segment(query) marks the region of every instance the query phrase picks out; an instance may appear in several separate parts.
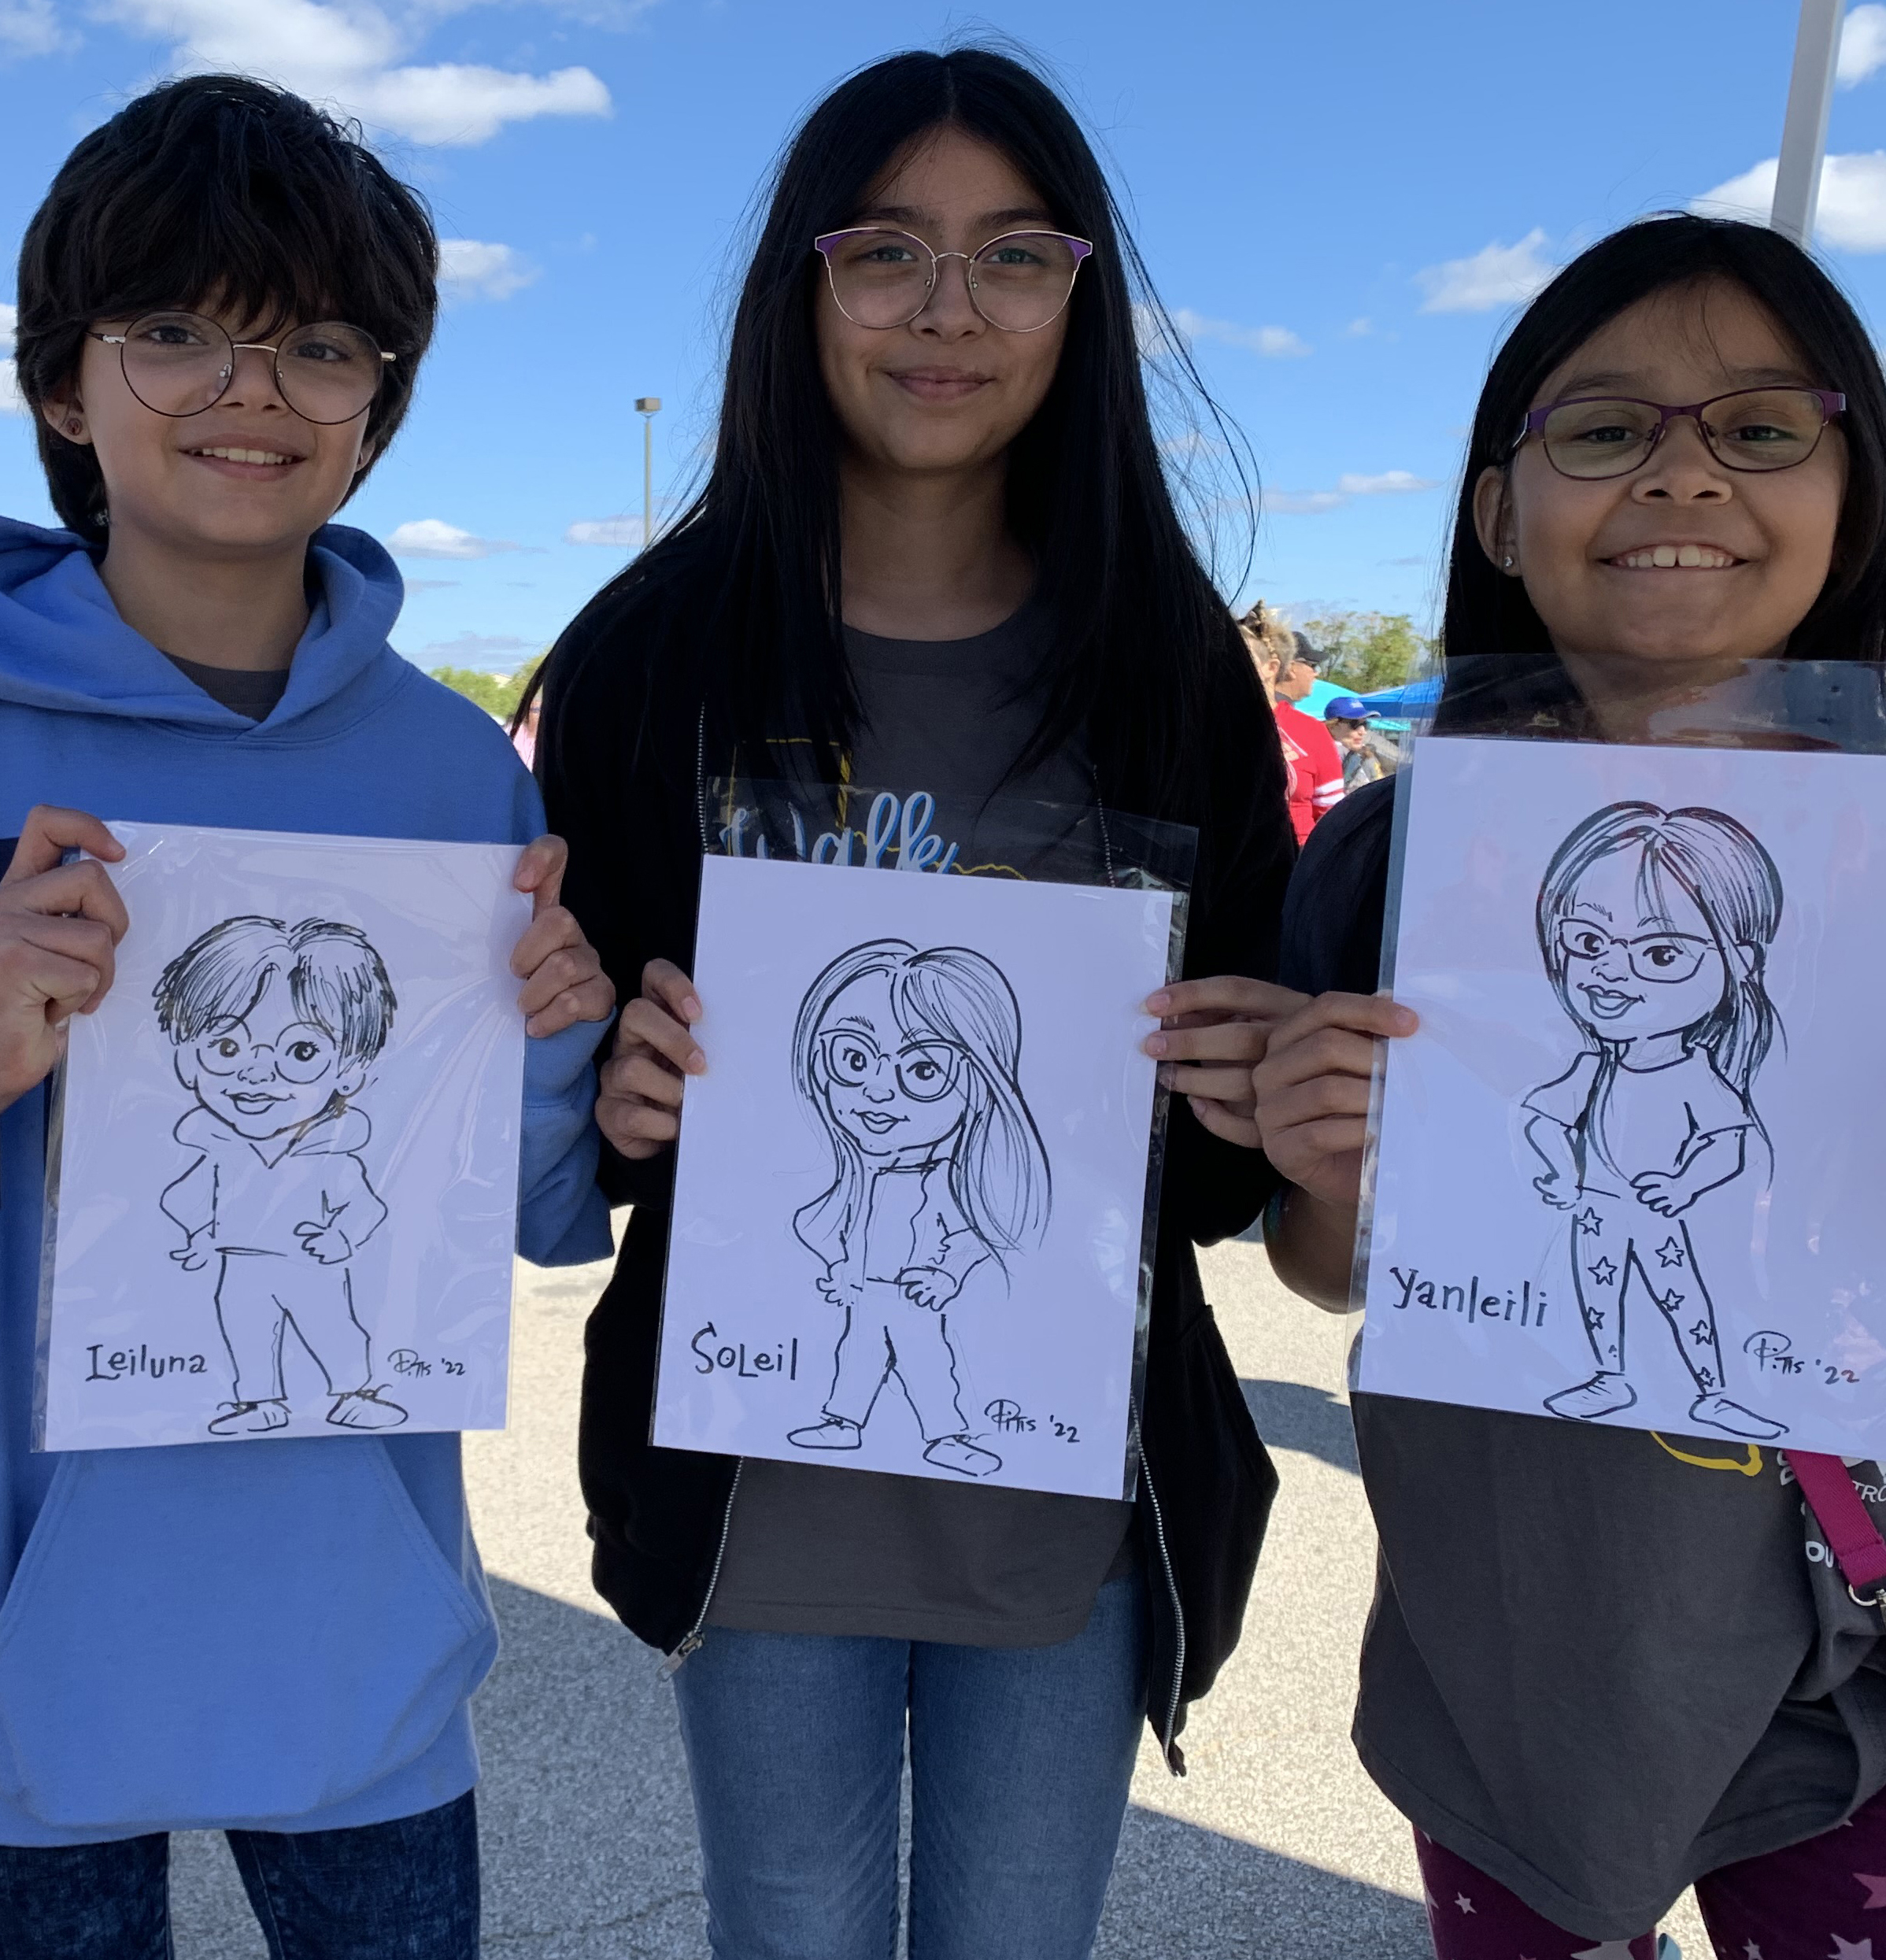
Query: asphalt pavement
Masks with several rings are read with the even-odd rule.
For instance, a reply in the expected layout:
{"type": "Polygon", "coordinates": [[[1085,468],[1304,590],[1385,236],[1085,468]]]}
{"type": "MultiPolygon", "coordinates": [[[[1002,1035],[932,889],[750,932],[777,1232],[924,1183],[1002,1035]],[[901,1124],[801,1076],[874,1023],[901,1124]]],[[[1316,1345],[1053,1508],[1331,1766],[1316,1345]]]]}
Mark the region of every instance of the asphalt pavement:
{"type": "MultiPolygon", "coordinates": [[[[1431,1951],[1407,1827],[1359,1770],[1347,1739],[1360,1636],[1371,1593],[1374,1546],[1341,1389],[1344,1326],[1278,1286],[1260,1248],[1232,1244],[1204,1256],[1207,1288],[1283,1482],[1240,1649],[1184,1738],[1190,1773],[1174,1780],[1145,1738],[1096,1954],[1104,1960],[1429,1960],[1431,1951]]],[[[479,1699],[485,1954],[495,1960],[708,1960],[695,1835],[670,1691],[656,1676],[658,1658],[625,1632],[591,1593],[574,1455],[583,1321],[607,1272],[600,1267],[546,1272],[520,1267],[511,1428],[465,1440],[472,1509],[504,1636],[504,1653],[479,1699]]],[[[174,1840],[172,1865],[178,1960],[264,1960],[264,1950],[220,1836],[190,1833],[174,1840]]],[[[1688,1900],[1666,1925],[1692,1960],[1708,1954],[1688,1900]]]]}

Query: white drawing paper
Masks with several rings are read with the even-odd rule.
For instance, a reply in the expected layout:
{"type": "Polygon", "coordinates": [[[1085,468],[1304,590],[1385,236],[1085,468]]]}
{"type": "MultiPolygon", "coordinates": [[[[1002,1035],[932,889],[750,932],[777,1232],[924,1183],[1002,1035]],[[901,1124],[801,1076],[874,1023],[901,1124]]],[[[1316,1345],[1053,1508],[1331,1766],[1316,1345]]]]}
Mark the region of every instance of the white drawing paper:
{"type": "Polygon", "coordinates": [[[1140,1007],[1167,979],[1174,901],[1169,893],[971,878],[924,878],[780,860],[706,858],[695,967],[708,1072],[686,1083],[653,1438],[667,1446],[1115,1498],[1130,1488],[1129,1445],[1156,1066],[1139,1048],[1155,1025],[1140,1007]]]}
{"type": "Polygon", "coordinates": [[[517,849],[113,823],[127,856],[108,868],[130,916],[113,988],[95,1015],[74,1018],[49,1151],[47,1244],[42,1280],[39,1447],[60,1449],[504,1426],[525,1037],[508,962],[531,902],[510,889],[517,849]]]}
{"type": "Polygon", "coordinates": [[[1886,921],[1886,759],[1856,756],[1426,738],[1408,778],[1392,989],[1422,1017],[1419,1034],[1389,1044],[1380,1110],[1357,1388],[1701,1439],[1729,1459],[1770,1444],[1873,1458],[1886,1444],[1886,1217],[1878,1133],[1886,1081],[1877,1002],[1886,921]]]}

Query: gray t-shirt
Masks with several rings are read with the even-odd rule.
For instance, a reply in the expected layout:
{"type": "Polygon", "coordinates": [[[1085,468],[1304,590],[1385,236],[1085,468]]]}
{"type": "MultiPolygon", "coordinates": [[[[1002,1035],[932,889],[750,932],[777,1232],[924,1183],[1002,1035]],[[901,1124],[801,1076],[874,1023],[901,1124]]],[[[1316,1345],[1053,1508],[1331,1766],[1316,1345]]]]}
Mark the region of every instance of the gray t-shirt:
{"type": "MultiPolygon", "coordinates": [[[[999,1648],[1049,1644],[1080,1633],[1100,1583],[1129,1566],[1130,1503],[756,1458],[745,1461],[733,1508],[724,1562],[708,1613],[709,1623],[760,1631],[872,1636],[999,1648]]],[[[1013,829],[1012,798],[1085,809],[1093,803],[1092,781],[1082,756],[1063,751],[1013,783],[1002,780],[1033,734],[1040,708],[1025,692],[1041,656],[1045,619],[1032,603],[993,631],[965,640],[899,642],[846,630],[846,642],[864,717],[849,772],[851,782],[895,794],[903,805],[926,794],[926,830],[967,867],[1007,841],[985,806],[1000,791],[1004,830],[1013,829]]],[[[894,1420],[903,1403],[886,1394],[882,1417],[894,1420]]],[[[1041,838],[1055,828],[1056,817],[1040,812],[1041,838]]]]}
{"type": "Polygon", "coordinates": [[[264,720],[282,699],[289,679],[289,669],[261,671],[233,669],[205,665],[168,653],[165,657],[188,679],[223,706],[253,721],[264,720]]]}

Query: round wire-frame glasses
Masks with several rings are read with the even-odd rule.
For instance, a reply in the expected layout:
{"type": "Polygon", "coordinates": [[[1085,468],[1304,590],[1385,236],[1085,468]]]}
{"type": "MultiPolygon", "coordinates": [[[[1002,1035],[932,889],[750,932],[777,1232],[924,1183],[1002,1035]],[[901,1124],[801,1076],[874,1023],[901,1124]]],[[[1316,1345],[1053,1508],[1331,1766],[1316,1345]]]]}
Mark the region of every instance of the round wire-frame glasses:
{"type": "Polygon", "coordinates": [[[1673,420],[1693,419],[1708,449],[1724,467],[1746,473],[1762,473],[1798,466],[1813,455],[1829,423],[1847,408],[1846,397],[1840,392],[1790,384],[1733,390],[1694,405],[1671,405],[1625,397],[1570,398],[1530,410],[1514,438],[1509,457],[1530,437],[1538,437],[1549,463],[1559,474],[1579,480],[1602,480],[1629,475],[1649,461],[1673,420]],[[1743,405],[1733,412],[1750,418],[1739,427],[1730,427],[1731,415],[1721,412],[1727,404],[1743,405]]]}
{"type": "Polygon", "coordinates": [[[889,331],[915,320],[930,301],[943,260],[961,259],[970,301],[982,320],[1000,331],[1019,333],[1039,331],[1058,319],[1070,301],[1080,264],[1094,251],[1090,240],[1032,227],[1000,234],[971,252],[937,252],[921,237],[893,227],[852,227],[816,237],[812,246],[824,261],[834,301],[845,318],[870,330],[889,331]],[[912,249],[906,259],[889,256],[907,247],[912,249]]]}
{"type": "Polygon", "coordinates": [[[370,408],[396,355],[383,351],[365,330],[338,321],[315,322],[297,328],[274,343],[236,342],[218,322],[186,310],[167,308],[139,316],[120,335],[87,330],[89,337],[117,348],[126,385],[142,406],[172,419],[185,419],[207,410],[223,398],[234,379],[236,352],[248,349],[270,354],[276,389],[288,407],[304,420],[318,426],[335,426],[351,421],[370,408]]]}

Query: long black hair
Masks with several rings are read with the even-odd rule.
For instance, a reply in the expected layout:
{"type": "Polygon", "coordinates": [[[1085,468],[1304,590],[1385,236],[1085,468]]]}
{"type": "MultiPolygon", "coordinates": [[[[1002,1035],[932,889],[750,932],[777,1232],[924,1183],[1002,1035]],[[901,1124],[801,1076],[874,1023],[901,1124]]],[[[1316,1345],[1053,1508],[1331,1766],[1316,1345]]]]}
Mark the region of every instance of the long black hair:
{"type": "Polygon", "coordinates": [[[420,195],[393,176],[352,131],[291,92],[246,76],[214,74],[186,77],[145,92],[79,142],[62,165],[24,235],[17,272],[17,364],[54,508],[63,522],[95,545],[105,538],[104,486],[94,450],[50,428],[39,410],[76,375],[87,331],[97,321],[159,309],[224,302],[249,315],[265,338],[287,320],[349,320],[394,354],[367,420],[376,460],[405,416],[437,316],[438,242],[420,195]]]}
{"type": "Polygon", "coordinates": [[[1162,347],[1196,383],[1182,341],[1158,305],[1100,165],[1074,116],[1046,82],[1007,54],[974,46],[893,55],[849,77],[815,108],[790,144],[776,176],[734,317],[716,452],[704,488],[673,527],[597,596],[545,664],[553,717],[575,640],[610,657],[629,639],[663,683],[686,687],[749,757],[781,735],[809,738],[834,764],[855,731],[858,708],[840,633],[840,431],[817,362],[814,237],[854,221],[875,184],[912,142],[937,128],[956,128],[1000,150],[1041,197],[1057,226],[1094,243],[1072,298],[1063,349],[1047,398],[1010,449],[1006,489],[1011,529],[1034,555],[1052,636],[1041,671],[1041,718],[1020,768],[1078,737],[1085,740],[1103,783],[1156,814],[1181,814],[1193,801],[1187,771],[1214,663],[1250,664],[1175,509],[1152,424],[1141,371],[1141,338],[1162,347]]]}
{"type": "Polygon", "coordinates": [[[1485,468],[1507,465],[1522,421],[1548,377],[1595,333],[1629,308],[1655,294],[1715,279],[1737,283],[1762,305],[1793,346],[1815,385],[1845,393],[1848,477],[1829,575],[1819,597],[1788,642],[1790,659],[1879,661],[1886,653],[1886,386],[1870,338],[1851,303],[1813,257],[1778,232],[1747,222],[1677,213],[1628,224],[1577,256],[1539,293],[1514,326],[1492,363],[1473,423],[1454,530],[1442,638],[1448,658],[1537,655],[1547,660],[1515,665],[1555,668],[1549,637],[1520,579],[1506,575],[1489,560],[1479,541],[1474,512],[1474,488],[1485,468]]]}

